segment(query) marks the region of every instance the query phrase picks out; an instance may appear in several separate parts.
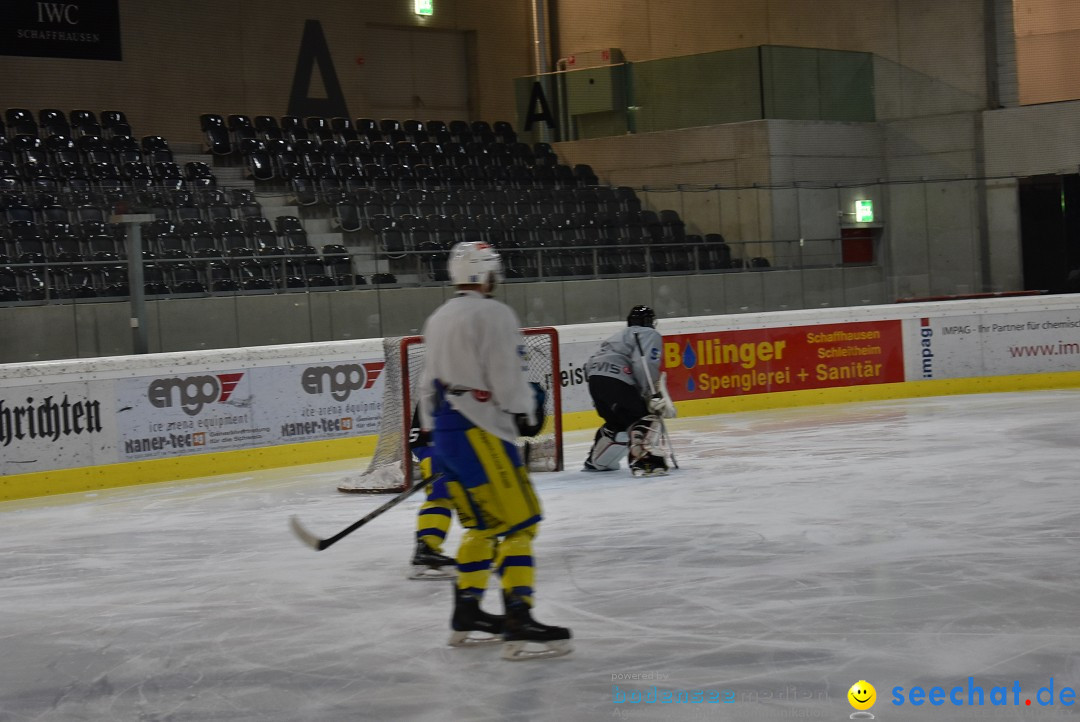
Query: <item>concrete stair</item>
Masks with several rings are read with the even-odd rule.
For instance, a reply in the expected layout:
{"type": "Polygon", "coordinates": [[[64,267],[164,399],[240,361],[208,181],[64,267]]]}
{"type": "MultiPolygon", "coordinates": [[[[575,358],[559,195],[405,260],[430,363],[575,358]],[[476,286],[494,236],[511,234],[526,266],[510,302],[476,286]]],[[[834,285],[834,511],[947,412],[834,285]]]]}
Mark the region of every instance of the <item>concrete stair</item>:
{"type": "MultiPolygon", "coordinates": [[[[186,162],[197,161],[204,162],[212,168],[220,188],[245,188],[253,190],[262,210],[262,215],[273,223],[278,216],[292,216],[300,218],[308,235],[309,244],[319,251],[326,245],[344,245],[353,256],[353,272],[369,277],[375,273],[390,272],[389,260],[378,258],[374,240],[364,237],[359,233],[343,233],[337,226],[331,209],[315,206],[298,206],[293,195],[287,192],[277,191],[272,192],[260,191],[254,181],[247,177],[247,167],[207,153],[200,143],[177,143],[171,145],[176,163],[182,167],[186,162]]],[[[407,282],[411,276],[398,275],[399,281],[407,282]]]]}

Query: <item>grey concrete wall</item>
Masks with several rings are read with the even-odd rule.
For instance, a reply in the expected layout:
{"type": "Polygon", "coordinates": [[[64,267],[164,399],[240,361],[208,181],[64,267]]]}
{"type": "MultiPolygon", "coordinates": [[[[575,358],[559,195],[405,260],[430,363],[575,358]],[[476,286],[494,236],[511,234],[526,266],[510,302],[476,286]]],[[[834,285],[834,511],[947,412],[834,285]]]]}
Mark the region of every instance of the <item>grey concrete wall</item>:
{"type": "MultiPolygon", "coordinates": [[[[1022,287],[1018,213],[1014,184],[994,177],[1076,172],[1080,165],[1080,102],[983,112],[984,130],[981,135],[976,115],[965,112],[868,124],[770,121],[651,134],[649,138],[603,139],[563,144],[572,155],[602,171],[611,163],[613,176],[621,178],[663,177],[684,180],[684,187],[648,185],[641,195],[646,208],[673,208],[681,213],[690,233],[721,232],[731,243],[837,237],[854,197],[874,198],[882,219],[880,255],[897,295],[933,295],[982,290],[1015,290],[1022,287]],[[720,162],[739,172],[719,188],[697,185],[691,180],[701,166],[720,162]],[[693,142],[701,151],[699,162],[682,165],[689,152],[663,153],[667,149],[693,142]],[[914,192],[923,179],[982,178],[986,181],[963,181],[960,186],[937,183],[914,192]],[[979,193],[985,194],[986,217],[981,217],[979,193]],[[986,162],[979,166],[980,143],[986,162]]],[[[773,242],[757,247],[779,266],[795,252],[773,242]]],[[[826,253],[820,262],[836,262],[826,253]]]]}
{"type": "Polygon", "coordinates": [[[767,0],[752,3],[742,0],[625,0],[615,10],[609,2],[558,2],[560,54],[564,56],[604,48],[619,47],[630,62],[761,45],[812,47],[869,52],[877,57],[875,90],[878,119],[929,115],[984,108],[986,96],[985,48],[982,39],[984,0],[951,0],[945,3],[926,0],[767,0]]]}
{"type": "Polygon", "coordinates": [[[1000,109],[983,113],[984,124],[987,176],[1022,176],[1046,173],[1076,173],[1080,165],[1080,100],[1043,105],[1000,109]]]}
{"type": "MultiPolygon", "coordinates": [[[[496,295],[513,307],[526,327],[621,320],[634,304],[651,304],[660,319],[819,307],[833,307],[879,303],[891,301],[880,267],[790,271],[774,270],[504,284],[496,295]]],[[[426,317],[452,292],[447,286],[154,300],[147,301],[149,352],[159,352],[298,343],[418,334],[426,317]]],[[[0,363],[131,354],[133,347],[127,302],[0,306],[0,363]]]]}
{"type": "Polygon", "coordinates": [[[1014,179],[991,180],[987,184],[988,227],[988,244],[990,277],[989,290],[999,292],[1023,287],[1021,249],[1017,240],[1020,236],[1018,184],[1014,179]]]}

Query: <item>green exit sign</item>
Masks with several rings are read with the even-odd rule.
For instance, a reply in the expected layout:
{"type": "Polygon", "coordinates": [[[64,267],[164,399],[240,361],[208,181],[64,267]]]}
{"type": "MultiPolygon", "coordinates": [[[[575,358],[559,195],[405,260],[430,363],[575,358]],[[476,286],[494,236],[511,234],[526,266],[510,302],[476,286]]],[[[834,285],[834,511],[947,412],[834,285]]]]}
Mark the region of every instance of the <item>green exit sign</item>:
{"type": "Polygon", "coordinates": [[[416,14],[424,16],[429,16],[433,15],[433,0],[414,0],[414,9],[416,14]]]}
{"type": "Polygon", "coordinates": [[[861,223],[872,223],[874,220],[873,200],[855,200],[855,221],[861,223]]]}

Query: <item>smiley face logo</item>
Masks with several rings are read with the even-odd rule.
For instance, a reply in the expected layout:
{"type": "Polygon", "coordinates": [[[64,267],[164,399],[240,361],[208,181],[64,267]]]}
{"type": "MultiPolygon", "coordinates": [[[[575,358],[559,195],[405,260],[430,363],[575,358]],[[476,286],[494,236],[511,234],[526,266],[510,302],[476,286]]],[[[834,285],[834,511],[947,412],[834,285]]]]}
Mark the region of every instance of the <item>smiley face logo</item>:
{"type": "Polygon", "coordinates": [[[860,680],[851,687],[848,692],[848,699],[853,708],[857,710],[869,710],[874,704],[876,700],[876,690],[872,685],[864,680],[860,680]]]}

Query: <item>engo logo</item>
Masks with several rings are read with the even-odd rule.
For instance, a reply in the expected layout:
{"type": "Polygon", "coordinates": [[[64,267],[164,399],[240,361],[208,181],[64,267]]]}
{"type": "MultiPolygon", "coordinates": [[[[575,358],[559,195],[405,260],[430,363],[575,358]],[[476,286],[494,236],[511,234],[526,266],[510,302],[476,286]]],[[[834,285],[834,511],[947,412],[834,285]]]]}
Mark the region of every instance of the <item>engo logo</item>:
{"type": "Polygon", "coordinates": [[[243,376],[243,372],[224,374],[197,376],[184,378],[156,379],[150,383],[147,393],[150,403],[157,408],[170,408],[175,404],[179,404],[185,413],[191,416],[198,414],[206,404],[227,401],[243,376]]]}
{"type": "Polygon", "coordinates": [[[347,400],[353,391],[372,388],[385,366],[385,362],[366,362],[359,364],[344,364],[336,366],[323,366],[306,368],[301,375],[301,386],[306,393],[314,395],[323,393],[328,388],[333,399],[340,402],[347,400]]]}

